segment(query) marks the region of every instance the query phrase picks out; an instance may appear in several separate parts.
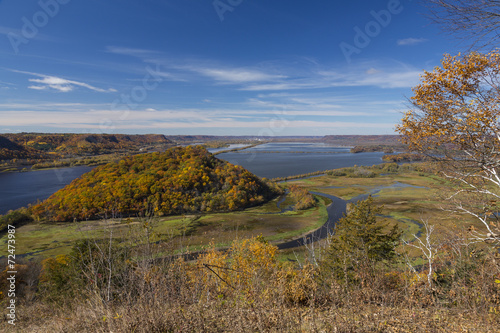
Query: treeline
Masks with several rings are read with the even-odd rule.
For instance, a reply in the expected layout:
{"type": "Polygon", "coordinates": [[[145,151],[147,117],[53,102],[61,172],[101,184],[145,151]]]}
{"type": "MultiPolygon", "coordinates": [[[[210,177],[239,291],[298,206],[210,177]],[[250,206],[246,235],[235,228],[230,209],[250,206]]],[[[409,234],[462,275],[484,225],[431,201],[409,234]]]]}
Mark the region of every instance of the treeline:
{"type": "Polygon", "coordinates": [[[226,148],[230,146],[230,144],[226,142],[222,141],[210,141],[202,144],[202,146],[203,146],[208,149],[209,148],[215,149],[222,148],[226,148]]]}
{"type": "Polygon", "coordinates": [[[289,176],[283,177],[278,177],[271,179],[276,182],[281,182],[296,179],[298,179],[310,177],[325,175],[328,171],[332,171],[330,170],[326,170],[322,171],[319,171],[308,173],[296,175],[289,176]]]}
{"type": "Polygon", "coordinates": [[[41,161],[42,160],[46,160],[50,158],[48,155],[38,151],[34,150],[26,149],[16,150],[12,150],[4,148],[0,148],[0,161],[5,160],[18,160],[33,159],[41,161]]]}
{"type": "Polygon", "coordinates": [[[14,211],[10,211],[4,215],[0,215],[0,233],[5,232],[8,228],[9,225],[16,227],[16,228],[25,224],[33,222],[33,219],[27,208],[21,208],[14,211]]]}
{"type": "Polygon", "coordinates": [[[328,135],[323,137],[320,141],[333,145],[352,146],[360,146],[383,145],[400,145],[400,135],[328,135]]]}
{"type": "Polygon", "coordinates": [[[339,177],[360,178],[371,178],[375,177],[381,173],[393,173],[404,170],[410,171],[433,172],[435,171],[431,166],[424,163],[397,165],[399,164],[393,162],[391,163],[386,163],[369,166],[357,166],[335,169],[319,171],[309,173],[290,176],[273,178],[273,182],[280,182],[297,179],[326,175],[339,177]]]}
{"type": "Polygon", "coordinates": [[[260,179],[241,167],[217,159],[204,148],[200,146],[171,148],[163,153],[149,153],[126,158],[116,163],[111,163],[98,167],[80,177],[45,201],[32,207],[34,217],[56,221],[66,221],[92,219],[114,216],[125,216],[155,213],[160,215],[181,214],[191,212],[232,211],[262,203],[282,192],[277,185],[260,179]]]}
{"type": "MultiPolygon", "coordinates": [[[[393,163],[387,163],[380,165],[366,166],[358,166],[348,167],[336,169],[317,171],[303,174],[295,175],[284,177],[279,177],[271,179],[276,182],[288,181],[289,180],[300,179],[319,176],[326,175],[340,177],[363,178],[372,178],[376,176],[378,171],[382,169],[388,169],[386,168],[394,169],[394,168],[393,163]]],[[[397,169],[397,164],[395,164],[397,169]]]]}
{"type": "Polygon", "coordinates": [[[81,157],[69,158],[47,161],[39,161],[32,163],[32,170],[44,169],[53,168],[70,167],[83,166],[95,166],[109,163],[118,161],[128,155],[125,153],[115,153],[111,154],[104,154],[93,156],[81,157]]]}
{"type": "Polygon", "coordinates": [[[393,162],[397,163],[406,162],[414,162],[427,161],[431,159],[429,157],[422,154],[408,153],[399,153],[401,154],[388,155],[384,155],[382,158],[384,162],[393,162]]]}
{"type": "Polygon", "coordinates": [[[400,146],[392,145],[370,145],[366,146],[362,145],[360,145],[353,147],[350,151],[351,153],[372,152],[383,152],[387,154],[392,154],[396,150],[404,150],[404,146],[398,145],[400,146]]]}

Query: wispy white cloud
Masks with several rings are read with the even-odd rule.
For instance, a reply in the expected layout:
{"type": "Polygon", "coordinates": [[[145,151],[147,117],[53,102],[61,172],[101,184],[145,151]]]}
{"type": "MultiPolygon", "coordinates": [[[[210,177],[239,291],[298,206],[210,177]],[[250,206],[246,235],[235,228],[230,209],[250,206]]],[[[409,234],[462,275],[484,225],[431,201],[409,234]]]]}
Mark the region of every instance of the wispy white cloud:
{"type": "MultiPolygon", "coordinates": [[[[373,115],[367,112],[359,111],[346,110],[344,105],[340,103],[322,98],[298,97],[289,96],[291,97],[282,99],[278,101],[266,98],[251,98],[245,104],[252,108],[261,108],[262,112],[270,113],[270,110],[279,111],[283,114],[294,116],[332,116],[343,117],[362,116],[373,115]]],[[[260,111],[252,111],[252,115],[260,111]]]]}
{"type": "Polygon", "coordinates": [[[418,82],[421,74],[421,72],[413,69],[405,69],[397,71],[390,72],[382,72],[365,76],[356,77],[351,80],[344,81],[345,86],[374,86],[382,88],[407,88],[415,86],[418,82]]]}
{"type": "Polygon", "coordinates": [[[427,41],[427,39],[423,38],[407,38],[405,39],[401,39],[397,41],[397,45],[402,46],[410,45],[414,45],[422,43],[427,41]]]}
{"type": "Polygon", "coordinates": [[[269,129],[274,132],[279,127],[279,135],[301,135],[337,133],[353,134],[359,133],[359,129],[365,129],[363,133],[392,133],[394,125],[387,117],[397,119],[389,111],[394,109],[395,105],[386,104],[378,105],[369,99],[363,100],[361,96],[325,96],[320,93],[289,92],[283,93],[260,94],[254,98],[232,103],[212,101],[203,107],[191,108],[176,108],[159,105],[144,105],[142,109],[132,110],[126,108],[116,109],[109,104],[32,102],[26,101],[0,103],[0,118],[3,126],[15,129],[32,126],[41,129],[57,129],[75,131],[82,129],[94,131],[110,130],[131,132],[140,130],[144,132],[189,133],[194,131],[198,133],[222,133],[224,128],[231,128],[248,135],[256,134],[269,129]]]}
{"type": "Polygon", "coordinates": [[[378,70],[372,67],[365,71],[365,73],[371,75],[380,73],[380,70],[378,70]]]}
{"type": "Polygon", "coordinates": [[[257,97],[262,98],[278,98],[294,96],[293,94],[282,92],[284,93],[262,93],[257,95],[257,97]]]}
{"type": "MultiPolygon", "coordinates": [[[[4,35],[7,37],[12,36],[12,38],[24,38],[22,30],[17,28],[13,28],[2,26],[0,26],[0,35],[4,35]]],[[[49,35],[38,33],[36,35],[30,38],[30,39],[34,39],[46,41],[51,41],[53,42],[59,40],[49,35]]]]}
{"type": "Polygon", "coordinates": [[[276,75],[270,74],[260,71],[251,69],[239,68],[228,69],[213,67],[215,68],[198,67],[190,66],[188,68],[195,72],[199,73],[215,80],[230,83],[240,83],[255,82],[268,81],[287,78],[282,75],[276,75]]]}
{"type": "Polygon", "coordinates": [[[305,80],[299,80],[302,82],[284,82],[280,83],[260,84],[254,84],[246,86],[240,89],[244,91],[276,91],[285,90],[306,89],[319,88],[323,87],[327,87],[329,85],[322,85],[317,82],[308,82],[305,80]]]}
{"type": "Polygon", "coordinates": [[[1,81],[0,82],[0,89],[5,90],[16,89],[16,85],[12,83],[1,81]]]}
{"type": "Polygon", "coordinates": [[[29,89],[38,90],[46,90],[47,88],[47,86],[36,86],[30,85],[32,86],[28,86],[29,89]]]}
{"type": "Polygon", "coordinates": [[[93,91],[100,92],[116,92],[116,90],[111,88],[105,89],[99,88],[86,83],[62,78],[54,76],[30,72],[15,70],[11,69],[10,71],[23,74],[34,76],[40,78],[31,78],[27,81],[37,84],[28,86],[29,89],[40,90],[48,90],[52,89],[61,92],[68,92],[73,91],[77,87],[81,87],[86,88],[93,91]]]}
{"type": "Polygon", "coordinates": [[[107,46],[106,48],[106,52],[111,53],[125,55],[137,57],[141,57],[158,54],[158,52],[153,50],[143,49],[125,47],[113,46],[107,46]]]}
{"type": "MultiPolygon", "coordinates": [[[[196,83],[207,84],[206,79],[212,80],[213,84],[219,84],[234,85],[235,89],[242,91],[270,91],[305,90],[341,87],[353,87],[372,86],[385,89],[394,88],[408,88],[414,86],[418,81],[420,71],[396,62],[386,63],[373,61],[365,64],[361,64],[356,68],[346,68],[342,66],[326,69],[325,65],[311,61],[301,62],[300,66],[286,61],[268,61],[253,65],[236,67],[226,64],[222,65],[212,60],[191,58],[183,59],[174,59],[157,52],[149,50],[110,46],[107,51],[118,54],[125,54],[136,57],[145,63],[154,64],[162,68],[162,72],[168,73],[164,78],[181,78],[185,81],[196,83]]],[[[425,41],[418,39],[406,39],[406,43],[425,41]]]]}
{"type": "Polygon", "coordinates": [[[18,31],[15,29],[3,26],[0,26],[0,34],[7,35],[11,33],[20,32],[20,30],[18,31]]]}
{"type": "MultiPolygon", "coordinates": [[[[168,69],[177,73],[174,74],[170,73],[164,77],[169,78],[177,78],[191,74],[190,79],[196,82],[196,77],[192,78],[192,74],[213,80],[218,83],[244,85],[249,83],[274,81],[286,79],[286,75],[282,74],[278,74],[252,67],[237,67],[221,65],[211,60],[190,58],[186,59],[175,59],[151,50],[112,46],[107,46],[106,51],[111,53],[132,56],[142,60],[143,62],[161,67],[163,72],[167,73],[168,69]]],[[[188,80],[184,78],[183,81],[188,80]]]]}
{"type": "MultiPolygon", "coordinates": [[[[259,94],[257,98],[250,98],[244,105],[251,109],[271,110],[276,114],[294,117],[303,117],[318,116],[331,118],[334,117],[346,117],[357,118],[361,121],[365,120],[369,117],[377,118],[386,116],[402,108],[402,101],[390,98],[382,100],[376,99],[371,96],[366,94],[356,95],[342,95],[326,96],[320,93],[309,93],[302,91],[295,94],[288,93],[286,94],[259,94]]],[[[254,115],[254,113],[248,113],[254,115]]]]}
{"type": "MultiPolygon", "coordinates": [[[[203,129],[208,132],[210,128],[230,128],[256,132],[266,128],[276,128],[276,120],[286,128],[279,135],[302,133],[317,133],[316,128],[328,134],[333,128],[338,133],[359,133],[359,128],[366,128],[365,133],[390,133],[400,117],[393,111],[401,107],[392,96],[384,99],[383,95],[394,96],[394,91],[385,92],[381,89],[408,88],[418,83],[420,72],[405,64],[385,61],[375,61],[360,64],[355,68],[322,65],[317,63],[297,67],[273,62],[243,65],[237,65],[204,59],[182,59],[173,60],[159,53],[149,50],[108,47],[107,52],[132,56],[136,58],[157,77],[168,80],[182,79],[193,85],[220,87],[232,95],[231,99],[209,96],[197,96],[194,104],[174,107],[175,103],[157,104],[142,103],[137,109],[131,110],[122,105],[123,110],[104,104],[28,103],[0,103],[0,116],[3,125],[11,127],[35,125],[44,128],[99,129],[102,124],[110,124],[115,130],[174,131],[184,128],[187,133],[203,129]],[[358,89],[342,89],[348,87],[361,87],[358,89]],[[374,87],[380,89],[365,89],[365,87],[374,87]]],[[[70,80],[57,76],[14,70],[10,70],[28,76],[29,89],[65,92],[82,89],[100,92],[109,92],[114,90],[101,88],[79,80],[70,80]]],[[[130,80],[143,80],[137,77],[130,80]]]]}
{"type": "Polygon", "coordinates": [[[325,70],[310,74],[310,76],[305,78],[285,80],[277,83],[259,83],[246,85],[239,89],[249,91],[272,91],[310,89],[318,89],[340,87],[356,87],[371,86],[385,89],[394,88],[408,88],[413,86],[418,83],[421,72],[411,68],[403,68],[405,67],[388,70],[378,70],[371,68],[366,70],[346,71],[335,71],[325,70]]]}
{"type": "Polygon", "coordinates": [[[114,124],[132,128],[136,125],[155,128],[161,123],[167,123],[160,126],[183,128],[203,123],[205,127],[216,127],[222,123],[231,124],[236,121],[241,126],[248,122],[247,127],[252,127],[259,123],[264,123],[272,120],[279,119],[294,123],[300,120],[308,120],[315,123],[321,128],[321,123],[330,124],[341,122],[356,122],[379,121],[400,105],[396,102],[387,100],[382,103],[371,102],[369,98],[362,100],[362,96],[347,96],[325,97],[320,95],[302,94],[264,94],[257,98],[250,98],[243,102],[220,106],[215,102],[203,108],[166,108],[159,105],[148,105],[139,110],[116,109],[107,104],[63,103],[38,102],[0,103],[0,117],[4,126],[20,126],[24,123],[32,121],[43,126],[58,126],[66,123],[71,128],[80,122],[97,126],[104,121],[110,120],[114,124]]]}
{"type": "Polygon", "coordinates": [[[39,101],[35,103],[25,103],[27,102],[19,103],[0,103],[0,111],[14,110],[51,111],[57,111],[86,110],[107,107],[107,104],[100,104],[78,103],[65,103],[45,102],[41,102],[39,101]]]}
{"type": "MultiPolygon", "coordinates": [[[[103,120],[110,120],[115,129],[162,129],[223,127],[234,128],[252,128],[256,129],[267,128],[271,125],[269,120],[250,120],[246,118],[226,117],[200,116],[199,112],[193,111],[187,111],[182,113],[151,110],[130,111],[126,120],[116,119],[116,111],[92,110],[92,111],[77,113],[55,112],[49,117],[42,113],[35,111],[22,111],[21,115],[18,111],[0,111],[3,126],[47,126],[67,128],[98,128],[103,120]]],[[[338,121],[283,119],[283,123],[289,128],[295,129],[300,128],[380,128],[389,129],[395,126],[391,123],[358,122],[350,121],[338,121]]]]}

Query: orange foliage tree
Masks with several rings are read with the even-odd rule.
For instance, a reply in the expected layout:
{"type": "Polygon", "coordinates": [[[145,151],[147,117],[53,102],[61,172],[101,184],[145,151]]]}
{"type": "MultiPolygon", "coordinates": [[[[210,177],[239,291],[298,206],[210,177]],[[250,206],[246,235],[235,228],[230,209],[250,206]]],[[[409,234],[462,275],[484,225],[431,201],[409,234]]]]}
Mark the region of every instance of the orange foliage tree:
{"type": "Polygon", "coordinates": [[[500,127],[498,122],[500,113],[500,54],[497,50],[486,54],[474,52],[468,54],[455,56],[445,55],[440,67],[436,67],[432,72],[426,72],[422,75],[420,84],[413,88],[414,95],[410,100],[412,107],[406,114],[397,129],[403,137],[403,141],[413,151],[425,154],[440,162],[441,170],[449,179],[456,180],[459,186],[456,191],[450,198],[454,200],[458,211],[473,215],[481,221],[488,231],[474,234],[480,239],[500,244],[499,228],[492,220],[493,213],[499,210],[497,203],[500,199],[500,127]],[[474,202],[473,206],[465,204],[474,202]]]}

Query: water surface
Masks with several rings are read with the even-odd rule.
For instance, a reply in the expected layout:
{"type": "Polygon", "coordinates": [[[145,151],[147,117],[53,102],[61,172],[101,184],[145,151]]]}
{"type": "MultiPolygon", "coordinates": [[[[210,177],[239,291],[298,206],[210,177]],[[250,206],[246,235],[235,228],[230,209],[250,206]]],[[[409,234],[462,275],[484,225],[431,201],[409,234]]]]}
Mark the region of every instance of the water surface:
{"type": "Polygon", "coordinates": [[[38,200],[44,200],[54,193],[68,184],[74,179],[91,170],[93,167],[83,166],[78,167],[31,171],[30,172],[0,173],[0,214],[4,214],[11,209],[16,209],[25,206],[38,200]]]}
{"type": "Polygon", "coordinates": [[[233,164],[242,166],[258,176],[269,178],[283,177],[345,167],[350,167],[355,165],[364,166],[369,166],[382,163],[383,152],[350,153],[350,148],[344,147],[333,147],[318,143],[268,143],[244,150],[239,152],[225,153],[218,154],[217,158],[225,160],[233,164]]]}

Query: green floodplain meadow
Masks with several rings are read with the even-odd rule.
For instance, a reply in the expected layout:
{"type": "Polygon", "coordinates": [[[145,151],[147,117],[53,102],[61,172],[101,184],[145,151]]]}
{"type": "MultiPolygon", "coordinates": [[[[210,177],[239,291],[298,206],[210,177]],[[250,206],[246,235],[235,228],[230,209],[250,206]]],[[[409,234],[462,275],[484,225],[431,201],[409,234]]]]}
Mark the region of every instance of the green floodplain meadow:
{"type": "MultiPolygon", "coordinates": [[[[233,240],[259,236],[273,244],[299,238],[322,226],[328,218],[326,208],[332,201],[320,195],[315,195],[316,206],[305,210],[293,210],[295,200],[289,195],[284,198],[280,197],[258,206],[235,212],[191,214],[159,217],[139,217],[56,223],[48,222],[27,224],[16,229],[16,255],[28,259],[41,259],[69,253],[77,240],[85,239],[112,239],[125,245],[142,246],[147,243],[162,247],[155,252],[161,255],[197,251],[210,247],[222,248],[230,246],[233,240]]],[[[481,228],[477,221],[465,215],[453,215],[443,209],[443,200],[451,188],[446,180],[435,173],[420,171],[416,164],[392,168],[390,173],[383,164],[371,167],[362,167],[363,171],[371,173],[368,177],[362,173],[351,172],[359,167],[339,169],[332,173],[311,177],[295,179],[279,183],[285,188],[294,184],[305,188],[309,191],[333,195],[352,203],[361,195],[372,194],[375,204],[383,207],[380,219],[392,224],[397,223],[402,230],[404,239],[411,240],[422,232],[421,220],[425,220],[436,226],[436,234],[446,237],[447,231],[464,229],[472,225],[477,228],[481,228]]],[[[282,260],[301,258],[305,249],[299,248],[281,251],[280,256],[282,260]]],[[[7,244],[7,233],[0,237],[0,246],[7,244]]]]}

